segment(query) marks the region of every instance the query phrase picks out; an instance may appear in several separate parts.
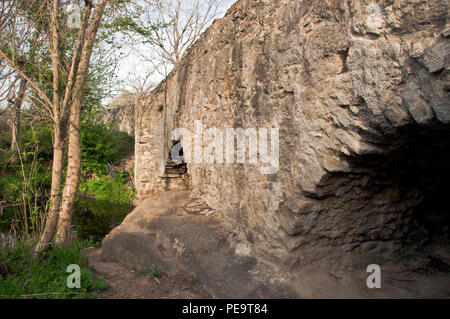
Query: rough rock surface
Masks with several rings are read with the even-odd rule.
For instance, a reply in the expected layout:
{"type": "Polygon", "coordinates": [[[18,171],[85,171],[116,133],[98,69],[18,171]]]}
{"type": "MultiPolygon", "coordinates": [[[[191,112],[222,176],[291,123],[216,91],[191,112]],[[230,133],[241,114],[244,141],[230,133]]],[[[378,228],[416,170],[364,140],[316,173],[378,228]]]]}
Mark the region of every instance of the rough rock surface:
{"type": "Polygon", "coordinates": [[[295,296],[292,292],[281,283],[281,278],[277,281],[275,277],[267,278],[268,266],[260,263],[250,252],[247,244],[236,239],[236,233],[221,222],[219,217],[213,215],[213,210],[200,201],[191,199],[189,191],[173,191],[151,197],[143,202],[135,211],[128,215],[123,224],[115,229],[103,240],[101,258],[106,262],[116,262],[139,268],[144,266],[157,268],[168,274],[174,274],[181,268],[197,276],[204,285],[206,290],[216,298],[258,298],[267,297],[278,298],[295,296]]]}
{"type": "MultiPolygon", "coordinates": [[[[367,274],[365,268],[349,268],[340,270],[301,268],[287,272],[280,265],[255,255],[252,247],[238,231],[228,226],[217,211],[213,210],[200,199],[192,198],[190,191],[170,191],[150,197],[131,213],[120,226],[115,229],[104,239],[101,250],[94,250],[88,255],[89,265],[93,267],[98,275],[106,278],[111,287],[101,298],[121,297],[152,298],[191,298],[204,297],[209,294],[216,298],[416,298],[435,298],[450,297],[450,266],[437,257],[430,257],[426,259],[411,257],[401,263],[382,264],[382,289],[368,289],[366,285],[367,274]],[[181,273],[188,273],[199,279],[206,293],[199,286],[188,294],[179,294],[175,286],[170,294],[160,294],[157,284],[148,282],[134,278],[129,269],[139,269],[145,266],[149,268],[158,268],[170,278],[176,277],[181,273]]],[[[427,255],[438,255],[448,260],[449,252],[428,250],[427,255]]],[[[166,285],[165,281],[161,278],[161,284],[166,285]]]]}
{"type": "Polygon", "coordinates": [[[99,299],[210,299],[212,295],[206,292],[198,278],[179,269],[175,274],[162,273],[156,277],[145,269],[134,267],[130,267],[126,265],[114,262],[106,262],[101,258],[102,248],[89,248],[83,251],[88,260],[88,266],[93,270],[96,277],[105,279],[107,283],[107,288],[96,297],[99,299]]]}
{"type": "MultiPolygon", "coordinates": [[[[380,264],[407,256],[433,240],[448,241],[450,201],[446,186],[449,179],[450,141],[449,2],[444,0],[383,0],[329,0],[307,1],[239,0],[224,18],[216,21],[184,56],[180,64],[151,95],[138,101],[135,114],[136,136],[136,153],[135,172],[138,194],[141,199],[164,190],[192,188],[192,197],[200,199],[219,214],[245,241],[252,253],[276,265],[279,273],[294,273],[301,269],[323,267],[332,273],[346,269],[364,269],[370,263],[380,264]],[[261,165],[188,163],[187,172],[182,178],[168,179],[166,173],[169,152],[172,146],[171,134],[175,128],[187,128],[192,132],[198,119],[204,128],[279,128],[280,164],[276,174],[265,175],[259,170],[261,165]]],[[[152,241],[137,236],[133,242],[144,250],[152,241]]]]}

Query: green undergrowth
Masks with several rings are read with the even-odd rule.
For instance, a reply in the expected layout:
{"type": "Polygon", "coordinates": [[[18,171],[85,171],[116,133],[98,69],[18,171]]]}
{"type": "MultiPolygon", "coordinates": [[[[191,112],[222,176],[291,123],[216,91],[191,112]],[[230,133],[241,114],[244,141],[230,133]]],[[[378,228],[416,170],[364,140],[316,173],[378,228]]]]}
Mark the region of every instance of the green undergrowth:
{"type": "Polygon", "coordinates": [[[92,125],[83,125],[81,133],[81,140],[83,153],[82,158],[82,170],[85,172],[90,172],[94,173],[98,176],[106,175],[108,172],[106,164],[119,164],[120,160],[128,156],[134,152],[134,139],[130,136],[123,132],[120,132],[106,125],[90,124],[92,125]]]}
{"type": "Polygon", "coordinates": [[[121,172],[113,178],[106,176],[96,177],[89,180],[85,179],[81,181],[78,189],[87,196],[77,198],[73,219],[75,228],[79,237],[83,239],[88,239],[97,242],[101,241],[113,228],[121,223],[126,216],[133,208],[133,202],[135,195],[135,189],[129,186],[128,178],[125,172],[121,172]]]}
{"type": "Polygon", "coordinates": [[[78,299],[95,298],[99,292],[105,289],[106,283],[104,279],[96,279],[91,271],[86,264],[86,258],[82,253],[82,249],[92,246],[91,242],[77,240],[68,245],[56,247],[49,251],[44,253],[37,259],[32,259],[32,245],[30,241],[20,241],[13,247],[1,248],[0,253],[0,259],[6,263],[9,271],[6,279],[0,276],[0,298],[43,299],[78,299]],[[80,266],[81,274],[81,288],[77,288],[71,289],[67,287],[67,278],[72,274],[67,272],[67,267],[73,264],[80,266]]]}

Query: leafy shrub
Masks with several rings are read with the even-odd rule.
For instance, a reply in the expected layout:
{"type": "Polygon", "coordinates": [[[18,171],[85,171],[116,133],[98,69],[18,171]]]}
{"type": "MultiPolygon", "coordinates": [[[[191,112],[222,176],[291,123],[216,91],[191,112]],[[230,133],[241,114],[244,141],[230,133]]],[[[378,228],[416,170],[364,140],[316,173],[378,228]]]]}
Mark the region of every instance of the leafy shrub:
{"type": "MultiPolygon", "coordinates": [[[[92,181],[83,180],[80,186],[81,191],[92,195],[96,199],[80,198],[75,205],[74,220],[82,238],[93,238],[99,241],[110,231],[112,227],[123,220],[132,207],[131,203],[134,197],[134,190],[128,186],[128,177],[126,173],[120,173],[113,179],[106,177],[108,163],[114,164],[118,163],[120,159],[133,153],[134,149],[134,139],[123,132],[119,132],[111,126],[90,123],[83,125],[81,134],[82,150],[82,166],[83,176],[90,177],[95,176],[92,181]]],[[[21,156],[11,160],[17,152],[6,149],[0,153],[0,200],[7,203],[0,217],[0,230],[7,233],[12,228],[22,235],[31,234],[42,229],[45,213],[48,209],[51,184],[51,162],[53,154],[53,140],[51,123],[42,122],[37,125],[28,125],[24,122],[21,128],[19,146],[21,156]]],[[[6,130],[0,137],[0,147],[10,147],[10,131],[6,130]]]]}
{"type": "Polygon", "coordinates": [[[51,186],[51,171],[40,162],[43,160],[37,159],[35,163],[24,162],[22,167],[23,171],[15,170],[11,170],[10,173],[0,178],[0,199],[8,204],[0,218],[0,230],[5,232],[9,231],[13,221],[18,232],[26,234],[30,234],[39,230],[42,226],[46,206],[48,202],[49,190],[51,186]]]}
{"type": "MultiPolygon", "coordinates": [[[[19,140],[19,147],[23,161],[27,162],[34,157],[40,161],[51,160],[53,153],[53,142],[52,129],[50,123],[43,123],[37,126],[23,124],[21,128],[19,140]]],[[[0,147],[2,150],[0,153],[0,167],[2,170],[7,172],[16,171],[20,168],[18,160],[11,162],[10,159],[17,155],[17,149],[11,150],[11,132],[9,131],[0,134],[0,147]],[[8,167],[6,167],[7,161],[8,163],[8,167]]]]}
{"type": "MultiPolygon", "coordinates": [[[[19,134],[18,149],[1,152],[0,154],[4,154],[0,160],[1,169],[3,174],[0,179],[0,200],[6,204],[0,217],[0,231],[9,231],[10,229],[23,235],[30,235],[40,230],[42,226],[47,205],[51,183],[51,173],[48,160],[51,159],[53,150],[52,143],[52,132],[50,123],[43,122],[38,125],[32,125],[25,119],[19,134]]],[[[0,140],[2,147],[6,145],[0,140]]],[[[9,139],[11,135],[9,131],[9,139]]]]}
{"type": "Polygon", "coordinates": [[[94,125],[90,124],[83,127],[81,131],[82,157],[82,168],[93,172],[98,175],[105,175],[107,172],[107,163],[113,163],[117,161],[118,157],[118,152],[115,141],[113,131],[108,129],[101,125],[94,125]]]}
{"type": "Polygon", "coordinates": [[[132,154],[134,154],[134,138],[129,135],[125,132],[113,131],[115,136],[116,145],[118,152],[119,159],[122,159],[132,154]]]}
{"type": "Polygon", "coordinates": [[[53,140],[52,125],[49,123],[42,123],[41,125],[35,126],[26,126],[22,127],[20,138],[21,150],[25,152],[30,150],[35,151],[38,158],[44,160],[48,160],[52,159],[53,155],[53,140]]]}
{"type": "Polygon", "coordinates": [[[107,163],[115,164],[122,158],[134,152],[134,139],[124,132],[119,132],[104,125],[93,124],[83,125],[81,133],[82,153],[82,168],[85,170],[90,171],[99,176],[105,175],[108,172],[107,167],[107,163]]]}

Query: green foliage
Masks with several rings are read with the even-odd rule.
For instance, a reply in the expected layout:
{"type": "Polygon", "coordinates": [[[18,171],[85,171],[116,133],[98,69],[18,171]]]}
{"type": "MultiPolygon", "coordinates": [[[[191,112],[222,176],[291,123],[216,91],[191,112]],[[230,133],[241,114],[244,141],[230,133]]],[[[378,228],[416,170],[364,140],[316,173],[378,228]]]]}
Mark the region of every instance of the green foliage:
{"type": "Polygon", "coordinates": [[[115,178],[111,178],[107,176],[98,177],[81,183],[79,189],[95,196],[97,200],[111,201],[117,204],[128,204],[134,199],[135,191],[127,186],[126,184],[128,181],[126,174],[123,172],[117,174],[115,178]]]}
{"type": "MultiPolygon", "coordinates": [[[[37,159],[42,160],[47,160],[52,158],[53,152],[53,147],[52,143],[53,139],[52,130],[50,123],[43,122],[38,125],[31,125],[25,121],[19,133],[19,149],[21,153],[22,160],[26,162],[36,156],[37,159]]],[[[0,153],[0,168],[4,170],[8,169],[9,172],[19,170],[19,162],[10,163],[7,168],[7,161],[13,156],[17,155],[17,149],[10,150],[11,144],[11,133],[9,129],[7,132],[0,132],[0,148],[3,150],[0,153]]]]}
{"type": "Polygon", "coordinates": [[[134,153],[134,138],[124,132],[115,131],[115,135],[116,147],[117,147],[119,160],[127,157],[134,153]]]}
{"type": "Polygon", "coordinates": [[[128,15],[128,16],[123,15],[118,17],[110,23],[104,23],[104,27],[111,30],[111,32],[132,32],[137,34],[143,37],[148,38],[152,36],[154,32],[161,28],[167,27],[167,24],[151,24],[146,26],[136,21],[137,16],[132,16],[128,15]]]}
{"type": "Polygon", "coordinates": [[[119,132],[109,125],[97,124],[87,124],[82,127],[81,135],[82,151],[82,168],[85,176],[91,176],[91,179],[84,178],[80,181],[79,190],[87,195],[77,198],[73,216],[74,226],[81,239],[91,239],[99,243],[114,227],[118,225],[133,208],[132,202],[136,191],[130,186],[127,174],[123,171],[117,174],[114,178],[107,176],[108,171],[107,164],[118,164],[120,159],[132,154],[134,150],[134,139],[124,132],[119,132]],[[91,173],[95,174],[93,179],[91,173]]]}
{"type": "MultiPolygon", "coordinates": [[[[96,240],[101,240],[111,229],[111,225],[117,225],[132,208],[131,203],[134,197],[134,190],[128,186],[128,175],[122,171],[113,179],[106,177],[107,169],[106,163],[116,164],[123,157],[132,153],[134,148],[134,141],[132,137],[107,126],[90,124],[82,127],[82,167],[85,176],[91,176],[93,172],[98,177],[90,181],[84,180],[80,186],[80,190],[93,195],[96,199],[79,199],[75,208],[75,213],[80,219],[75,219],[75,223],[80,222],[79,228],[83,238],[88,238],[92,237],[96,240]]],[[[6,169],[6,160],[14,155],[13,151],[0,153],[7,153],[4,158],[3,171],[8,173],[0,177],[0,199],[8,204],[8,208],[4,209],[0,221],[0,231],[8,232],[12,227],[22,234],[30,234],[41,229],[44,216],[48,206],[48,201],[51,184],[52,132],[50,123],[41,123],[36,126],[24,125],[20,135],[20,159],[10,162],[6,169]]]]}
{"type": "MultiPolygon", "coordinates": [[[[82,127],[82,168],[85,176],[91,176],[93,172],[97,177],[89,181],[85,179],[81,182],[80,191],[90,194],[95,199],[79,198],[75,206],[74,221],[82,238],[93,238],[98,242],[131,211],[135,192],[128,184],[128,177],[125,172],[121,172],[113,179],[106,176],[107,170],[107,163],[117,164],[121,158],[133,153],[134,147],[134,141],[132,137],[107,126],[90,124],[82,127]]],[[[44,216],[47,209],[51,183],[52,134],[50,123],[41,123],[36,126],[25,126],[21,133],[20,148],[22,161],[16,160],[8,165],[7,174],[3,174],[0,180],[0,199],[8,204],[8,208],[4,208],[0,221],[0,231],[7,232],[13,227],[21,234],[30,234],[41,229],[44,216]]],[[[10,158],[15,152],[8,152],[10,158]]]]}
{"type": "Polygon", "coordinates": [[[51,123],[44,122],[39,125],[33,126],[28,125],[22,128],[20,138],[21,149],[25,151],[29,150],[33,150],[37,151],[37,157],[40,159],[47,160],[52,158],[53,154],[53,135],[51,123]]]}
{"type": "Polygon", "coordinates": [[[6,263],[11,273],[4,280],[0,275],[0,298],[27,298],[46,299],[50,298],[61,299],[68,299],[95,298],[97,294],[105,288],[106,284],[104,279],[96,280],[91,272],[86,265],[86,260],[82,253],[82,249],[90,247],[91,243],[84,241],[74,241],[69,245],[56,247],[40,256],[37,260],[32,260],[32,243],[28,241],[20,241],[12,248],[3,248],[0,252],[0,256],[6,263]],[[77,289],[71,289],[67,287],[67,277],[71,274],[66,272],[67,267],[72,264],[79,265],[81,270],[81,288],[77,289]]]}
{"type": "Polygon", "coordinates": [[[25,125],[20,133],[19,149],[20,153],[17,150],[9,152],[4,162],[2,162],[2,171],[7,172],[0,179],[0,200],[7,204],[0,219],[0,231],[6,231],[13,230],[23,235],[30,235],[40,230],[42,226],[48,199],[48,191],[51,185],[51,173],[48,166],[44,163],[52,156],[51,135],[50,125],[42,124],[36,127],[29,125],[25,125]],[[9,160],[15,156],[15,161],[9,160]]]}
{"type": "Polygon", "coordinates": [[[164,108],[164,104],[160,104],[158,107],[158,111],[161,112],[162,112],[164,108]]]}
{"type": "Polygon", "coordinates": [[[82,155],[82,169],[91,171],[98,175],[105,175],[107,172],[107,168],[106,164],[116,162],[118,158],[118,152],[115,144],[113,131],[106,129],[100,125],[87,125],[82,128],[81,133],[82,155]]]}
{"type": "Polygon", "coordinates": [[[133,207],[132,202],[135,196],[135,190],[128,186],[128,179],[126,174],[122,172],[116,175],[114,179],[107,176],[97,177],[90,180],[82,180],[79,187],[80,191],[88,194],[83,198],[78,198],[75,205],[74,218],[75,228],[80,238],[96,241],[100,241],[116,226],[120,224],[133,207]]]}
{"type": "Polygon", "coordinates": [[[151,275],[156,278],[161,276],[162,274],[162,273],[158,268],[154,267],[152,268],[151,269],[151,275]]]}
{"type": "Polygon", "coordinates": [[[11,132],[9,129],[5,131],[0,131],[0,149],[4,150],[5,152],[1,152],[0,155],[1,155],[5,154],[7,149],[11,148],[10,147],[12,138],[11,137],[11,132]]]}
{"type": "Polygon", "coordinates": [[[0,219],[0,231],[8,232],[13,224],[15,230],[26,235],[39,230],[42,226],[43,219],[48,198],[48,194],[46,190],[50,188],[51,182],[51,172],[39,163],[33,165],[29,163],[24,163],[23,169],[26,179],[24,179],[20,171],[16,171],[4,176],[0,180],[0,197],[3,201],[8,203],[10,206],[3,210],[3,213],[0,219]]]}
{"type": "Polygon", "coordinates": [[[81,135],[82,151],[82,169],[92,172],[99,176],[107,174],[107,163],[116,164],[120,158],[132,153],[134,148],[134,142],[133,138],[122,132],[119,132],[104,125],[96,124],[89,124],[82,127],[81,135]]]}
{"type": "Polygon", "coordinates": [[[118,152],[114,140],[114,135],[112,130],[109,130],[100,125],[87,125],[82,128],[81,133],[82,155],[82,168],[93,172],[98,175],[105,175],[107,172],[107,168],[106,164],[116,162],[118,157],[118,152]]]}

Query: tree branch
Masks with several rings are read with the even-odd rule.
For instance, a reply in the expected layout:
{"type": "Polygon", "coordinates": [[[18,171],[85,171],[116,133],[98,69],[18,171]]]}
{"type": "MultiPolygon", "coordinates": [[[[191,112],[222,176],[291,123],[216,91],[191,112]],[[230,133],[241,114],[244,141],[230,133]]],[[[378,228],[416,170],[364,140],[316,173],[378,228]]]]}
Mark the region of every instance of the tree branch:
{"type": "Polygon", "coordinates": [[[15,69],[23,78],[27,80],[27,81],[33,88],[50,107],[53,107],[53,104],[45,93],[37,86],[35,82],[30,79],[20,68],[16,66],[14,62],[0,49],[0,57],[2,57],[9,64],[11,68],[15,69]]]}

